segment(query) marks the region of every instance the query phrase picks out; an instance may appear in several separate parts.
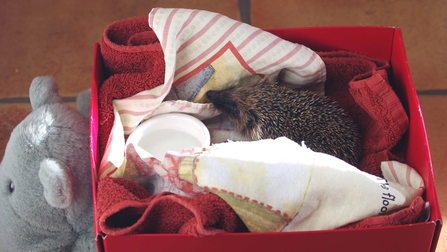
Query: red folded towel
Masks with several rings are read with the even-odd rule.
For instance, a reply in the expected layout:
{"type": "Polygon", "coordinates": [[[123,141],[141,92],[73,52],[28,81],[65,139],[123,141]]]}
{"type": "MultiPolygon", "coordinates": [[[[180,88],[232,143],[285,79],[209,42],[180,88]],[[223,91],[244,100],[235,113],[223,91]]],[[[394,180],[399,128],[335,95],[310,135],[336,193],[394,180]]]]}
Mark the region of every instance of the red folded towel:
{"type": "Polygon", "coordinates": [[[343,51],[336,51],[334,52],[320,52],[319,54],[325,63],[327,72],[326,91],[326,95],[337,101],[357,123],[363,139],[362,149],[364,157],[360,164],[360,169],[371,174],[378,176],[382,176],[380,169],[380,162],[388,160],[388,157],[393,155],[390,150],[396,146],[399,141],[408,128],[408,117],[399,99],[389,84],[388,80],[389,62],[368,57],[359,54],[343,51]]]}
{"type": "MultiPolygon", "coordinates": [[[[326,65],[327,76],[326,87],[326,94],[339,103],[356,122],[363,136],[363,151],[364,157],[359,168],[364,171],[377,176],[382,176],[379,162],[391,159],[404,160],[394,156],[391,150],[397,145],[408,126],[408,118],[399,100],[389,84],[387,76],[390,67],[388,62],[344,51],[318,53],[326,65]]],[[[98,212],[100,227],[104,233],[115,235],[135,233],[185,233],[198,236],[210,235],[223,232],[246,231],[246,228],[230,207],[216,195],[212,194],[190,198],[183,197],[168,193],[150,196],[146,191],[130,181],[108,178],[100,181],[98,187],[98,212]]],[[[164,80],[165,66],[162,49],[155,35],[148,25],[146,16],[116,21],[107,27],[101,39],[101,51],[109,77],[102,85],[99,92],[99,140],[100,156],[102,157],[114,120],[112,100],[125,98],[162,84],[164,80]]],[[[402,224],[416,216],[422,201],[415,200],[410,208],[402,210],[394,215],[375,217],[346,227],[367,227],[377,225],[391,225],[402,224]],[[412,214],[405,218],[405,214],[412,214]]]]}
{"type": "Polygon", "coordinates": [[[114,118],[112,102],[113,99],[120,99],[132,96],[142,91],[156,87],[164,82],[165,68],[164,55],[160,44],[154,32],[149,28],[147,16],[143,16],[118,21],[111,23],[105,30],[101,38],[101,53],[103,58],[104,64],[109,76],[100,87],[99,94],[99,125],[101,130],[99,132],[99,146],[100,156],[102,156],[110,134],[113,124],[114,118]]]}
{"type": "Polygon", "coordinates": [[[213,194],[207,194],[190,198],[168,193],[162,193],[155,195],[150,195],[140,186],[130,181],[121,179],[110,178],[106,178],[98,182],[97,207],[100,229],[106,234],[115,235],[121,235],[139,233],[175,233],[186,234],[196,236],[207,236],[227,232],[246,232],[247,228],[229,205],[217,195],[213,194]]]}

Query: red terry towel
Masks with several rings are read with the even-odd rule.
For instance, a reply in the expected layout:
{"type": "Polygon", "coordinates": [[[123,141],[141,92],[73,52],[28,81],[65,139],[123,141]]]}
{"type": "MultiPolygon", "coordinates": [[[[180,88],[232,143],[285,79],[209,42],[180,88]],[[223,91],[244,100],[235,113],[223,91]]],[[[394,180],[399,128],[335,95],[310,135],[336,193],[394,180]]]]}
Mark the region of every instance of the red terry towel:
{"type": "Polygon", "coordinates": [[[371,58],[363,55],[345,51],[335,51],[333,52],[320,52],[319,54],[325,63],[327,72],[326,90],[326,95],[335,100],[342,106],[358,125],[360,132],[363,137],[363,142],[362,149],[364,157],[360,164],[360,169],[371,174],[378,176],[382,176],[380,169],[380,162],[389,160],[391,157],[403,162],[400,158],[395,157],[391,152],[408,128],[409,121],[406,113],[399,99],[388,82],[388,72],[390,67],[387,61],[371,58]]]}
{"type": "Polygon", "coordinates": [[[154,32],[149,28],[147,16],[142,16],[116,21],[107,26],[101,38],[101,53],[103,58],[104,64],[109,76],[100,87],[99,94],[99,124],[101,129],[99,132],[99,142],[100,156],[102,156],[109,137],[110,132],[113,125],[114,118],[112,102],[113,99],[120,99],[132,96],[142,91],[156,87],[164,82],[165,68],[164,55],[160,44],[154,32]]]}
{"type": "Polygon", "coordinates": [[[150,195],[141,187],[133,182],[124,179],[106,178],[99,181],[98,186],[97,205],[97,210],[100,228],[105,234],[116,235],[121,235],[139,233],[173,233],[186,234],[200,237],[218,234],[228,232],[246,232],[247,228],[229,205],[217,195],[213,194],[207,194],[190,198],[181,196],[166,192],[154,195],[150,195]]]}

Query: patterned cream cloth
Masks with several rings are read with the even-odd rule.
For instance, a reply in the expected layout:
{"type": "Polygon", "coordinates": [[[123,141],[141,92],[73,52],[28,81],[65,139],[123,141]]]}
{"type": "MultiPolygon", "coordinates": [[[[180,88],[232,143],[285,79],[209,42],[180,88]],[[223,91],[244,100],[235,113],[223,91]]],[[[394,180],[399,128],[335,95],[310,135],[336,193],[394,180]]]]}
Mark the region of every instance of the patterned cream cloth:
{"type": "Polygon", "coordinates": [[[421,177],[413,168],[395,161],[382,162],[381,168],[385,179],[365,173],[337,158],[323,153],[317,153],[282,136],[274,140],[269,139],[252,142],[232,142],[217,144],[205,149],[198,148],[180,152],[167,152],[163,166],[171,181],[186,193],[195,194],[199,192],[196,187],[215,193],[225,200],[238,214],[251,232],[313,230],[333,229],[373,216],[387,214],[410,205],[416,197],[424,193],[424,183],[421,177]]]}
{"type": "Polygon", "coordinates": [[[148,15],[148,24],[155,33],[161,44],[164,54],[166,66],[164,84],[131,97],[113,101],[115,120],[99,169],[99,179],[110,175],[121,178],[124,174],[126,165],[125,152],[125,136],[129,134],[144,120],[158,114],[173,112],[181,112],[190,114],[202,119],[214,117],[219,113],[206,101],[205,92],[211,89],[224,89],[234,85],[235,81],[247,76],[255,74],[268,74],[281,70],[279,77],[287,85],[297,87],[305,87],[323,93],[326,76],[326,71],[324,63],[316,53],[303,45],[289,42],[262,30],[239,21],[233,20],[220,14],[201,10],[154,8],[148,15]]]}

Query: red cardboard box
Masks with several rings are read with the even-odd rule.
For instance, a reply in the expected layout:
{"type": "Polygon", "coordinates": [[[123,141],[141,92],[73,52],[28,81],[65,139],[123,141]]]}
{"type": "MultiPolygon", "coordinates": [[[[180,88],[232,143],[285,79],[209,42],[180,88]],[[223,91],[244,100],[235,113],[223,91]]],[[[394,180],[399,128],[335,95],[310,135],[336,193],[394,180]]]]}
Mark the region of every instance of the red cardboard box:
{"type": "MultiPolygon", "coordinates": [[[[430,205],[430,219],[426,222],[398,226],[364,229],[334,230],[280,233],[241,233],[225,234],[201,238],[182,235],[163,234],[112,236],[102,234],[95,222],[95,228],[98,250],[107,252],[116,251],[230,251],[330,251],[338,250],[349,251],[434,251],[438,240],[442,224],[441,215],[434,183],[432,163],[427,138],[425,127],[419,103],[409,69],[401,29],[392,27],[319,27],[315,28],[293,28],[268,30],[274,34],[287,40],[305,45],[316,51],[347,50],[390,61],[392,72],[390,81],[408,114],[410,121],[410,128],[405,136],[406,144],[405,150],[407,164],[415,168],[423,178],[426,186],[425,199],[430,205]]],[[[94,207],[96,207],[96,193],[97,177],[96,172],[100,159],[97,152],[98,118],[98,89],[105,77],[99,45],[95,43],[94,56],[91,109],[91,153],[94,207]]]]}

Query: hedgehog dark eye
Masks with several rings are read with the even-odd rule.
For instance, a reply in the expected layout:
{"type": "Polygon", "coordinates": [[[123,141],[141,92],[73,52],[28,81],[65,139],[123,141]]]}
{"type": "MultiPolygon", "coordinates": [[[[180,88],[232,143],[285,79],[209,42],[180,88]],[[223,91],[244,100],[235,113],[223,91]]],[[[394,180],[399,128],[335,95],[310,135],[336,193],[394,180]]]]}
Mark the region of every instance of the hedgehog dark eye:
{"type": "Polygon", "coordinates": [[[223,104],[222,103],[221,111],[227,114],[228,116],[233,117],[238,117],[239,113],[239,109],[238,108],[235,104],[229,103],[228,102],[223,104]]]}
{"type": "Polygon", "coordinates": [[[15,186],[13,182],[11,180],[9,183],[9,192],[12,193],[14,192],[15,188],[15,186]]]}
{"type": "Polygon", "coordinates": [[[230,106],[228,110],[229,110],[228,112],[230,116],[237,118],[239,117],[239,110],[237,106],[230,106]]]}

